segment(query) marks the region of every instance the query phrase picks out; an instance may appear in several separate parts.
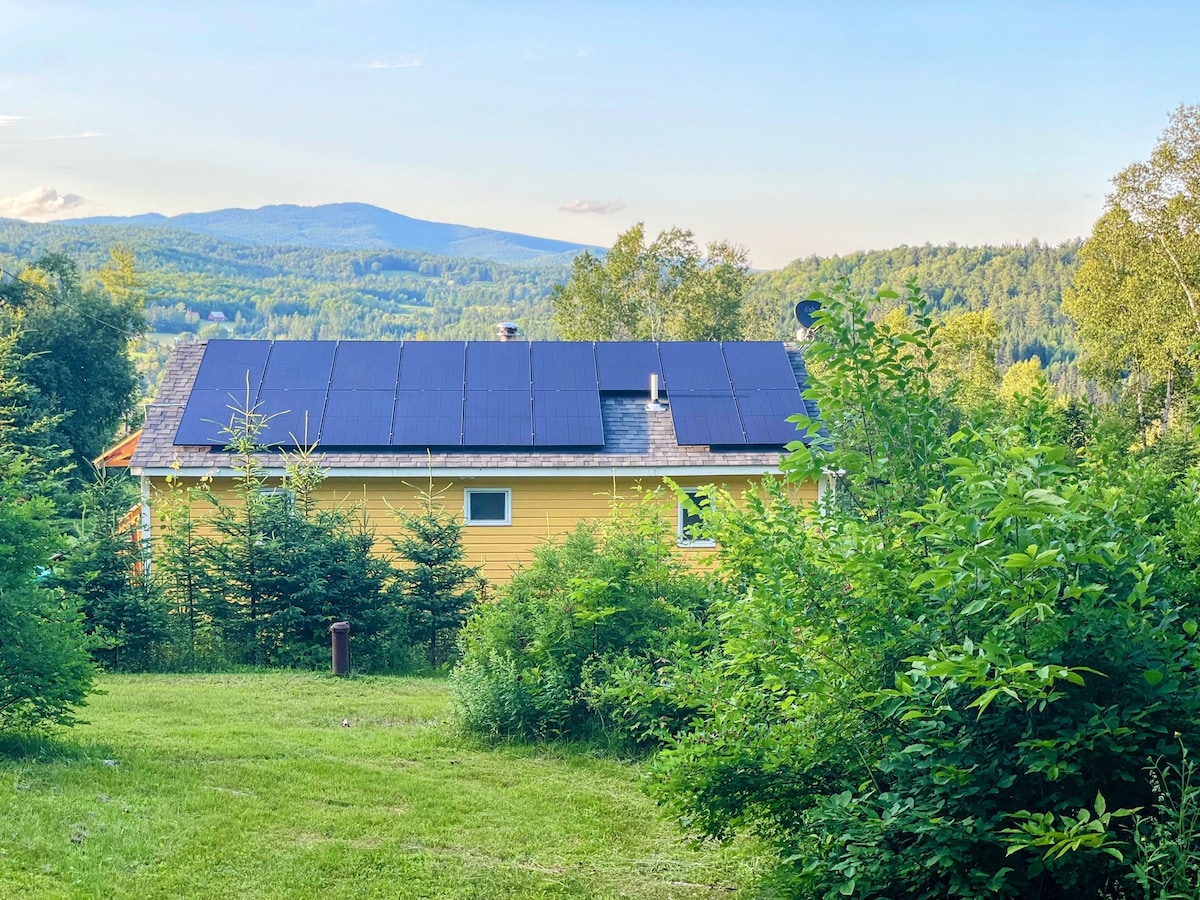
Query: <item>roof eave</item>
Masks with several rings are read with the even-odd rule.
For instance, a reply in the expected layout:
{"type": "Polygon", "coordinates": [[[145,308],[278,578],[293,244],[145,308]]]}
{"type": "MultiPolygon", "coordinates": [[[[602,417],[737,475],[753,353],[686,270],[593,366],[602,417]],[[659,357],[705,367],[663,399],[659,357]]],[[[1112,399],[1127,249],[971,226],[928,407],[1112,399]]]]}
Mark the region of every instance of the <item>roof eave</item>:
{"type": "MultiPolygon", "coordinates": [[[[734,476],[753,477],[780,474],[779,465],[748,464],[668,465],[639,464],[633,465],[563,467],[559,466],[497,467],[353,467],[328,469],[324,474],[327,480],[431,477],[438,478],[525,478],[648,477],[687,477],[734,476]]],[[[135,475],[151,477],[177,476],[191,478],[211,477],[216,478],[236,477],[240,472],[232,468],[223,466],[199,467],[165,467],[139,466],[132,469],[135,475]]],[[[283,466],[264,467],[260,470],[266,477],[282,477],[285,473],[283,466]]]]}

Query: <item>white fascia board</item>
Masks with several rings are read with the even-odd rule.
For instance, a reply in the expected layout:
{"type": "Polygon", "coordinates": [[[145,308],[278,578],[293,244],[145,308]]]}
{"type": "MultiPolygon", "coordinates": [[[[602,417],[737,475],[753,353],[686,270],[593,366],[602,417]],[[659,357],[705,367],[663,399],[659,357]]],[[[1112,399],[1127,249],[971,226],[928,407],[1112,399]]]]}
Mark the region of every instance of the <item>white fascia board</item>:
{"type": "MultiPolygon", "coordinates": [[[[472,467],[450,468],[409,467],[398,468],[370,467],[328,469],[325,474],[326,479],[405,478],[432,477],[439,478],[515,478],[638,477],[669,477],[756,476],[781,474],[778,466],[751,465],[674,466],[635,466],[619,467],[597,466],[562,467],[472,467]]],[[[165,477],[171,475],[190,478],[211,477],[218,478],[233,477],[238,474],[234,469],[213,467],[201,468],[146,467],[134,470],[135,474],[151,477],[165,477]]],[[[283,467],[268,467],[261,470],[266,477],[282,477],[285,473],[283,467]]]]}

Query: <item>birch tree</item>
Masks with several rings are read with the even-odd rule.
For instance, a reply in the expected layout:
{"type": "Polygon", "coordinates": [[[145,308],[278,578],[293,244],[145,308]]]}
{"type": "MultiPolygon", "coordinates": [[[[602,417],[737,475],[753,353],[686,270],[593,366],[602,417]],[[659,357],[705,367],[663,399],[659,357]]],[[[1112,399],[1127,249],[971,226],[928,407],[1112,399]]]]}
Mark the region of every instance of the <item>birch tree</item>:
{"type": "Polygon", "coordinates": [[[1085,355],[1084,372],[1112,384],[1124,381],[1139,400],[1148,391],[1162,392],[1162,430],[1167,428],[1176,384],[1195,372],[1200,334],[1200,105],[1178,107],[1147,161],[1132,164],[1116,175],[1104,212],[1081,251],[1081,265],[1072,288],[1064,294],[1064,307],[1077,322],[1085,355]]]}

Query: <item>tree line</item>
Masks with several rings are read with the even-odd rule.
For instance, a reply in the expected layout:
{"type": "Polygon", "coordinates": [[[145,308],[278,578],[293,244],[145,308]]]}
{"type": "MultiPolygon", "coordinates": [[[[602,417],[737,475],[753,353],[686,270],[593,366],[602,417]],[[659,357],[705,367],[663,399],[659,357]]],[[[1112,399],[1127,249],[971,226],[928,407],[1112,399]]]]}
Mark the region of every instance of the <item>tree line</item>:
{"type": "Polygon", "coordinates": [[[744,250],[724,241],[701,248],[689,231],[672,227],[654,237],[640,224],[620,235],[607,252],[581,254],[570,268],[550,264],[517,266],[399,251],[368,252],[245,245],[185,232],[131,227],[28,225],[0,224],[0,259],[14,272],[48,251],[68,251],[84,273],[101,268],[114,241],[134,252],[145,298],[144,312],[150,336],[134,350],[147,392],[154,393],[173,340],[222,336],[305,339],[489,339],[497,321],[516,321],[530,340],[640,334],[692,339],[732,338],[789,339],[796,332],[791,308],[810,291],[828,288],[843,276],[860,292],[918,279],[942,316],[987,310],[1001,329],[995,352],[1000,369],[1036,358],[1053,382],[1070,395],[1087,388],[1076,364],[1078,344],[1073,320],[1064,314],[1060,300],[1079,262],[1079,242],[1052,248],[1041,244],[989,248],[921,247],[803,259],[777,271],[753,272],[744,250]],[[224,314],[227,324],[208,321],[215,311],[224,314]]]}

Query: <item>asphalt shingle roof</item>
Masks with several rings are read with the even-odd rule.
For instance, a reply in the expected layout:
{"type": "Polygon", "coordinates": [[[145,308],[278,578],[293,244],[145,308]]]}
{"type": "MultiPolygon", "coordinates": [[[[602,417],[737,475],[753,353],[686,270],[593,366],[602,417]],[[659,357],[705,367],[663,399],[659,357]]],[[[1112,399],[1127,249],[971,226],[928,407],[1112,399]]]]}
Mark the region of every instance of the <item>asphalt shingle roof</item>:
{"type": "MultiPolygon", "coordinates": [[[[415,452],[409,448],[318,451],[323,466],[335,477],[341,470],[429,470],[512,468],[536,470],[596,468],[603,470],[691,467],[710,469],[754,468],[769,472],[778,468],[783,451],[749,447],[715,450],[705,446],[682,446],[677,443],[670,412],[646,410],[646,396],[601,395],[604,448],[541,450],[535,447],[508,447],[491,450],[468,449],[415,452]]],[[[231,456],[219,448],[203,446],[176,446],[173,441],[206,348],[206,341],[177,344],[165,373],[156,402],[149,406],[143,432],[130,464],[133,471],[158,474],[174,466],[187,470],[224,470],[230,468],[231,456]]],[[[798,385],[805,386],[805,373],[798,349],[788,347],[798,385]]],[[[281,466],[279,453],[262,453],[261,462],[269,468],[281,466]]],[[[811,408],[797,412],[816,412],[811,408]]]]}

